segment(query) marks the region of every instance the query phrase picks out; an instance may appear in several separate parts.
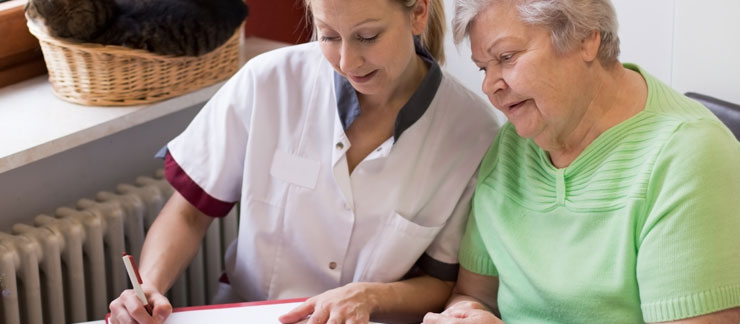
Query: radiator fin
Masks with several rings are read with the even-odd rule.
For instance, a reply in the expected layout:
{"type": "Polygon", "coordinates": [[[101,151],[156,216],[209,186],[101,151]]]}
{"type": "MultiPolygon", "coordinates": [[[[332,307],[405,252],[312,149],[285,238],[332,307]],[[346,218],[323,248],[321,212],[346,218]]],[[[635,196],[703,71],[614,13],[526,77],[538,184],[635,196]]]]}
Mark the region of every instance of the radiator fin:
{"type": "MultiPolygon", "coordinates": [[[[99,191],[93,199],[80,199],[73,208],[63,207],[57,209],[54,216],[38,215],[33,220],[33,225],[15,224],[11,233],[0,233],[0,319],[6,324],[28,324],[80,322],[103,319],[108,310],[108,304],[130,286],[120,256],[124,250],[139,258],[146,232],[174,190],[163,178],[163,171],[159,170],[154,177],[138,177],[133,184],[119,184],[114,192],[99,191]]],[[[228,244],[236,238],[236,212],[232,210],[228,217],[215,220],[209,228],[200,250],[186,271],[167,294],[174,307],[205,305],[214,295],[223,266],[223,255],[228,244]]]]}

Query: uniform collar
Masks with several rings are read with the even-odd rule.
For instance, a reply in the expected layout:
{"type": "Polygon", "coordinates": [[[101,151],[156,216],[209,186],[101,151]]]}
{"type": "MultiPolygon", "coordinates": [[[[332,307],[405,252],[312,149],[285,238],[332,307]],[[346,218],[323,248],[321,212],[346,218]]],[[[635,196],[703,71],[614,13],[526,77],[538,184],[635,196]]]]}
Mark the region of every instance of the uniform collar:
{"type": "MultiPolygon", "coordinates": [[[[419,39],[415,35],[414,40],[416,52],[423,60],[429,64],[429,69],[425,77],[409,100],[401,109],[396,117],[394,129],[394,142],[398,140],[402,133],[417,121],[424,113],[431,103],[442,80],[442,75],[441,68],[428,51],[427,49],[420,45],[419,39]]],[[[334,82],[336,99],[339,118],[345,131],[360,113],[360,108],[356,92],[348,80],[335,71],[334,74],[334,82]]]]}

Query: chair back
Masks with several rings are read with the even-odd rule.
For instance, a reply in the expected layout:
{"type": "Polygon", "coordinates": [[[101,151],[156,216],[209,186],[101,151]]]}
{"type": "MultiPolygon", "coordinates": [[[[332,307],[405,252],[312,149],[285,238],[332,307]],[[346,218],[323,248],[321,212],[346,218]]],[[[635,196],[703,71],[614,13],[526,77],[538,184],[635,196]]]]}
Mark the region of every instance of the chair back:
{"type": "Polygon", "coordinates": [[[740,105],[728,102],[709,96],[692,92],[687,92],[685,95],[693,99],[698,101],[707,107],[711,111],[728,127],[738,140],[740,140],[740,105]]]}

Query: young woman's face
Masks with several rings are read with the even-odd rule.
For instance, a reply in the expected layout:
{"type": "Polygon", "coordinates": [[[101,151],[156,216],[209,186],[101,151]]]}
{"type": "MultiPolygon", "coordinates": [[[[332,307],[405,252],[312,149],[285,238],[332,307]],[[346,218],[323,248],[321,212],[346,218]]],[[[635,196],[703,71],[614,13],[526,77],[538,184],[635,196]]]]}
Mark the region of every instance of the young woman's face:
{"type": "Polygon", "coordinates": [[[412,35],[422,33],[426,21],[403,6],[396,0],[311,0],[311,7],[319,43],[324,56],[341,75],[347,78],[355,89],[362,94],[369,95],[384,93],[398,85],[399,79],[410,67],[415,54],[412,35]]]}

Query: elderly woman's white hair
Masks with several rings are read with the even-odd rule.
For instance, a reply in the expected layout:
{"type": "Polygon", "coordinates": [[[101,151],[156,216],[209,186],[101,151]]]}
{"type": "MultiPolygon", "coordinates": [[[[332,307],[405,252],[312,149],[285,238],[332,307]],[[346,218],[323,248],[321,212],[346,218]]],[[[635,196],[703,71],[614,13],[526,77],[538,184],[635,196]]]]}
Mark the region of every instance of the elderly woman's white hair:
{"type": "Polygon", "coordinates": [[[551,31],[551,37],[554,47],[561,53],[566,51],[588,36],[593,30],[598,30],[601,35],[601,43],[598,52],[598,58],[603,65],[610,65],[617,62],[617,58],[620,52],[617,32],[618,26],[615,10],[610,0],[455,0],[455,15],[452,21],[453,35],[455,43],[459,44],[469,33],[471,25],[478,15],[496,2],[507,1],[513,4],[517,7],[520,19],[526,23],[547,26],[551,31]]]}

